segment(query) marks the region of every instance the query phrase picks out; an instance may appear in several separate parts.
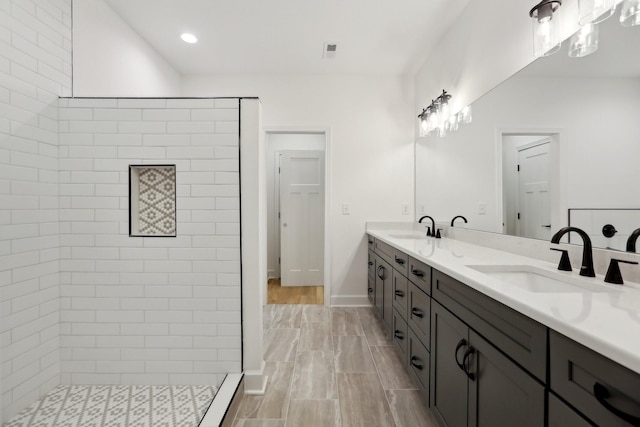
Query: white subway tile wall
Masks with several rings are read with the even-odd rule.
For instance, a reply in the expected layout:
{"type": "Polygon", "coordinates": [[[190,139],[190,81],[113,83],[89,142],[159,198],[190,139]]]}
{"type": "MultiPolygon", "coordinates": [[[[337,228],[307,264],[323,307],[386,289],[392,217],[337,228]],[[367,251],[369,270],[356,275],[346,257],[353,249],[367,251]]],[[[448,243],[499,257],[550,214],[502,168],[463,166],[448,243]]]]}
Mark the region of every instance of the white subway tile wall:
{"type": "Polygon", "coordinates": [[[86,99],[58,98],[71,96],[71,0],[0,0],[0,423],[6,421],[58,384],[219,384],[227,372],[239,372],[241,367],[238,128],[238,99],[86,99]],[[177,238],[128,237],[128,165],[133,164],[171,163],[177,166],[177,238]]]}
{"type": "Polygon", "coordinates": [[[60,238],[62,383],[168,384],[219,385],[227,372],[240,372],[241,329],[240,324],[239,147],[239,99],[122,99],[114,100],[62,99],[60,109],[60,199],[61,203],[60,238]],[[176,164],[177,198],[177,237],[128,237],[128,168],[129,164],[176,164]]]}
{"type": "MultiPolygon", "coordinates": [[[[58,158],[59,152],[58,97],[71,95],[71,0],[2,0],[0,4],[0,364],[0,424],[59,384],[61,370],[59,324],[60,313],[59,258],[59,239],[58,158]]],[[[83,215],[78,213],[64,215],[83,215]]]]}

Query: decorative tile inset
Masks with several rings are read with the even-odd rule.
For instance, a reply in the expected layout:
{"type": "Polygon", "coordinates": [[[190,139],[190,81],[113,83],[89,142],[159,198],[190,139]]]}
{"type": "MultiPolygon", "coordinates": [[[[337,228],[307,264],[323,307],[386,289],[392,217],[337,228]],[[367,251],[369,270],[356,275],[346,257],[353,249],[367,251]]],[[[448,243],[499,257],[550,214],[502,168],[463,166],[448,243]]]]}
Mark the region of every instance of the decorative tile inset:
{"type": "Polygon", "coordinates": [[[130,165],[130,235],[135,236],[176,236],[176,172],[175,165],[130,165]]]}
{"type": "Polygon", "coordinates": [[[29,426],[50,427],[58,426],[95,427],[107,426],[116,427],[138,426],[143,427],[161,426],[166,427],[196,427],[200,423],[216,392],[213,386],[124,386],[112,385],[90,386],[68,385],[57,387],[37,402],[28,407],[7,423],[4,427],[25,427],[29,426]]]}

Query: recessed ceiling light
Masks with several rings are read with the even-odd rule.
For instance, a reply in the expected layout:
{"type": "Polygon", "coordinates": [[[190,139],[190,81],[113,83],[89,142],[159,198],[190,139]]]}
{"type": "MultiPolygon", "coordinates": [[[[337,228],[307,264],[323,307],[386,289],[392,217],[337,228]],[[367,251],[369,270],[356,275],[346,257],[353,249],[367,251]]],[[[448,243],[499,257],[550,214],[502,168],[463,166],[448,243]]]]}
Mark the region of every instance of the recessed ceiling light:
{"type": "Polygon", "coordinates": [[[193,44],[198,42],[198,40],[196,36],[192,34],[188,33],[183,33],[181,36],[182,40],[186,42],[187,43],[193,44]]]}

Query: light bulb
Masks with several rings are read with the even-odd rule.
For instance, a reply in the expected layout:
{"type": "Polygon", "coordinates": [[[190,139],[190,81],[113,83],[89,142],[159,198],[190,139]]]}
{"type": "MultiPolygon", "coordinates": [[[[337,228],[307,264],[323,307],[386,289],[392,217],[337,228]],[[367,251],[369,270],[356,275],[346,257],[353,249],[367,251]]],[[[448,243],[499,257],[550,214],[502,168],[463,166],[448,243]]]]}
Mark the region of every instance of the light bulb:
{"type": "Polygon", "coordinates": [[[640,0],[625,0],[623,4],[620,16],[620,23],[624,26],[633,26],[640,25],[640,0]]]}
{"type": "Polygon", "coordinates": [[[588,24],[580,28],[571,38],[568,53],[569,57],[577,58],[586,56],[595,52],[598,48],[599,30],[597,24],[588,24]]]}
{"type": "Polygon", "coordinates": [[[198,41],[197,37],[195,35],[188,33],[184,33],[181,35],[181,39],[187,43],[192,44],[197,43],[198,41]]]}
{"type": "Polygon", "coordinates": [[[534,20],[534,54],[538,57],[548,56],[558,51],[561,46],[558,35],[558,30],[551,18],[548,19],[534,20]]]}
{"type": "Polygon", "coordinates": [[[470,105],[466,105],[459,114],[461,115],[460,121],[465,124],[468,124],[472,122],[472,108],[470,105]]]}
{"type": "Polygon", "coordinates": [[[579,12],[579,25],[585,25],[591,23],[596,23],[601,22],[612,16],[615,11],[616,5],[616,0],[578,0],[579,12]]]}

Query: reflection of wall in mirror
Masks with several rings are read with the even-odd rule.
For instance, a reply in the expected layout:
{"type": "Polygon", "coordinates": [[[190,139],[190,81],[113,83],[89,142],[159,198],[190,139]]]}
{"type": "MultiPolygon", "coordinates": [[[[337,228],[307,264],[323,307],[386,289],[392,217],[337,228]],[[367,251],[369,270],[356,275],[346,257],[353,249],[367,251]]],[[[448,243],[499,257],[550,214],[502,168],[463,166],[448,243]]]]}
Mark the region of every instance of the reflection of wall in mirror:
{"type": "MultiPolygon", "coordinates": [[[[569,209],[569,224],[582,229],[589,235],[595,247],[614,249],[624,251],[626,250],[626,242],[629,236],[636,228],[640,227],[640,208],[636,209],[592,209],[585,208],[581,209],[569,209]],[[606,237],[603,233],[603,227],[606,225],[612,225],[616,231],[612,237],[606,237]]],[[[574,243],[573,239],[569,240],[574,243]]]]}

